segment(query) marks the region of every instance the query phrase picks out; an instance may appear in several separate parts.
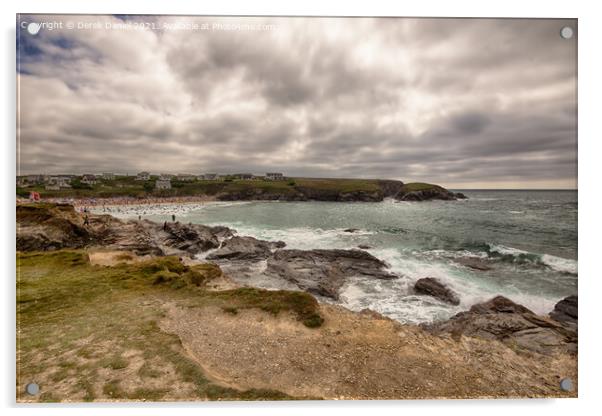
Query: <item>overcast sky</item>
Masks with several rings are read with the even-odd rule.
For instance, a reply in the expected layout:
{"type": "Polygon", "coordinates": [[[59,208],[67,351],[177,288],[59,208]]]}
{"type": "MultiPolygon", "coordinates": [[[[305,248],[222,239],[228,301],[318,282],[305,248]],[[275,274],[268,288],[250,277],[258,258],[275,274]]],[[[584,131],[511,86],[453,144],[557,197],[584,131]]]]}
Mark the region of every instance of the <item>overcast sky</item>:
{"type": "Polygon", "coordinates": [[[385,178],[433,182],[454,188],[576,188],[577,152],[576,39],[565,40],[558,35],[563,26],[577,27],[575,20],[399,19],[385,18],[218,18],[205,17],[21,16],[21,22],[63,22],[63,29],[42,28],[35,36],[19,26],[17,30],[20,135],[19,162],[21,173],[135,173],[142,170],[167,173],[238,172],[282,172],[291,176],[385,178]],[[127,22],[152,22],[159,29],[164,24],[198,24],[199,29],[129,30],[118,26],[127,22]],[[100,23],[102,28],[76,29],[79,23],[100,23]],[[227,28],[213,24],[263,25],[227,28]]]}

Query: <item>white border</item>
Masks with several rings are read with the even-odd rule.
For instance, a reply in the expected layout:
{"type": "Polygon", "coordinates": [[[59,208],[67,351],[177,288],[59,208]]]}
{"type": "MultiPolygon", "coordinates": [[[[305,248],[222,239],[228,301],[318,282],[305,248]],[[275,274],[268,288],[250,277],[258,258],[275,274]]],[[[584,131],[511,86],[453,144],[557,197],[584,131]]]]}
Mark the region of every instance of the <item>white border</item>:
{"type": "Polygon", "coordinates": [[[22,0],[17,3],[1,2],[3,64],[1,68],[4,94],[1,114],[4,130],[1,172],[3,230],[0,251],[4,268],[2,294],[2,341],[0,345],[3,372],[0,381],[1,404],[11,413],[56,415],[85,413],[94,415],[116,412],[138,415],[161,415],[175,411],[180,415],[207,413],[258,415],[287,414],[327,414],[339,410],[353,416],[373,411],[390,414],[411,413],[455,415],[525,413],[556,415],[592,413],[599,403],[601,380],[600,356],[601,352],[600,322],[596,319],[600,312],[601,275],[597,262],[602,248],[597,230],[601,230],[600,207],[602,193],[599,189],[601,144],[599,97],[602,93],[600,79],[602,72],[600,56],[602,33],[602,16],[595,6],[597,2],[556,1],[528,2],[524,0],[509,0],[494,2],[465,0],[398,2],[382,0],[333,2],[329,3],[323,0],[307,0],[291,3],[280,0],[223,0],[216,2],[141,0],[90,0],[77,2],[66,0],[22,0]],[[15,16],[17,12],[164,14],[298,15],[492,17],[562,17],[579,18],[579,258],[580,283],[579,399],[550,400],[454,401],[357,402],[243,403],[196,403],[175,405],[177,409],[169,409],[170,405],[142,405],[106,405],[52,406],[38,407],[14,405],[14,367],[15,330],[14,243],[15,102],[15,16]]]}

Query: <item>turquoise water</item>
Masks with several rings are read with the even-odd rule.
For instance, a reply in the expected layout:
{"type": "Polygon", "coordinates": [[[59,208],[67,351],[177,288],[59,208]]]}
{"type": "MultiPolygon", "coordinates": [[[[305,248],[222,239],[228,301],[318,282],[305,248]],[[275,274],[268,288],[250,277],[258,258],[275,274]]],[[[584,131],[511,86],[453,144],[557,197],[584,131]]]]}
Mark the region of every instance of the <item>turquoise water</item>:
{"type": "MultiPolygon", "coordinates": [[[[369,246],[368,251],[387,262],[400,278],[392,281],[351,278],[343,289],[340,303],[354,310],[371,308],[400,321],[418,323],[442,319],[498,294],[502,294],[540,313],[548,313],[559,299],[577,292],[577,191],[464,191],[470,199],[462,201],[398,202],[389,200],[379,203],[274,202],[249,202],[219,203],[185,207],[149,207],[124,209],[119,216],[143,216],[158,221],[168,220],[173,212],[180,221],[233,227],[241,234],[269,240],[284,240],[290,248],[355,248],[359,245],[369,246]],[[437,277],[460,294],[461,305],[456,308],[427,297],[413,295],[411,288],[414,282],[421,277],[437,277]],[[493,269],[486,271],[475,271],[459,264],[456,259],[464,257],[480,257],[493,269]],[[348,228],[357,228],[355,233],[344,232],[348,228]]],[[[258,279],[242,282],[274,288],[282,286],[275,280],[258,279]]]]}

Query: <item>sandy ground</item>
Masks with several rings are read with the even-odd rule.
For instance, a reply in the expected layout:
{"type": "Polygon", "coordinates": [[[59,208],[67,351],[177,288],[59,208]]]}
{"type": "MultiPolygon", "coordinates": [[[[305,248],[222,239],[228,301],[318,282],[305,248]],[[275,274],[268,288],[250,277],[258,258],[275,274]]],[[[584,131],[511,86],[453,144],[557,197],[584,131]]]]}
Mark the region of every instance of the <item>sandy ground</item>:
{"type": "Polygon", "coordinates": [[[153,257],[149,256],[139,256],[132,252],[126,251],[93,251],[88,253],[89,259],[91,264],[95,265],[108,266],[113,266],[119,263],[125,263],[130,264],[142,261],[153,257]]]}
{"type": "Polygon", "coordinates": [[[575,397],[577,392],[565,393],[559,389],[560,378],[567,377],[577,380],[576,358],[563,355],[553,357],[515,352],[499,342],[463,337],[458,341],[432,336],[416,326],[405,326],[373,313],[356,314],[338,306],[320,305],[325,320],[323,327],[316,329],[306,328],[292,317],[282,314],[276,317],[257,310],[243,310],[234,316],[214,307],[184,308],[168,303],[166,317],[161,324],[162,330],[179,335],[185,349],[214,381],[235,388],[269,388],[279,390],[294,396],[338,399],[468,398],[485,397],[575,397]]]}

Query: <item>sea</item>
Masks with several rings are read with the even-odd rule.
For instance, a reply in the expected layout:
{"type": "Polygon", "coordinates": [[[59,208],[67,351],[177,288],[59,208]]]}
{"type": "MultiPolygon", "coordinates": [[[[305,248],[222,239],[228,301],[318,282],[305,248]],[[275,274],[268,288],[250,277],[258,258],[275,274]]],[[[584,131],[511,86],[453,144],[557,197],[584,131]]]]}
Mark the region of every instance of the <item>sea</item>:
{"type": "MultiPolygon", "coordinates": [[[[288,248],[307,249],[352,249],[365,245],[367,251],[386,262],[391,272],[399,275],[398,279],[388,280],[354,277],[348,279],[337,302],[324,298],[319,301],[337,303],[356,311],[368,308],[403,323],[425,323],[443,320],[497,295],[502,295],[541,314],[548,314],[560,299],[577,293],[578,276],[577,255],[577,191],[523,190],[461,190],[469,199],[456,201],[401,202],[393,200],[373,203],[244,201],[238,202],[209,202],[200,204],[120,206],[105,208],[104,212],[124,218],[144,218],[160,222],[170,220],[173,214],[179,222],[229,226],[239,233],[261,239],[286,242],[288,248]],[[414,282],[425,277],[437,278],[457,293],[461,301],[460,305],[453,306],[413,292],[414,282]],[[475,270],[461,263],[465,258],[481,260],[490,270],[475,270]]],[[[258,269],[257,278],[245,278],[242,284],[270,289],[291,289],[291,284],[275,278],[265,278],[258,269]]],[[[96,212],[104,211],[98,206],[96,212]]]]}

